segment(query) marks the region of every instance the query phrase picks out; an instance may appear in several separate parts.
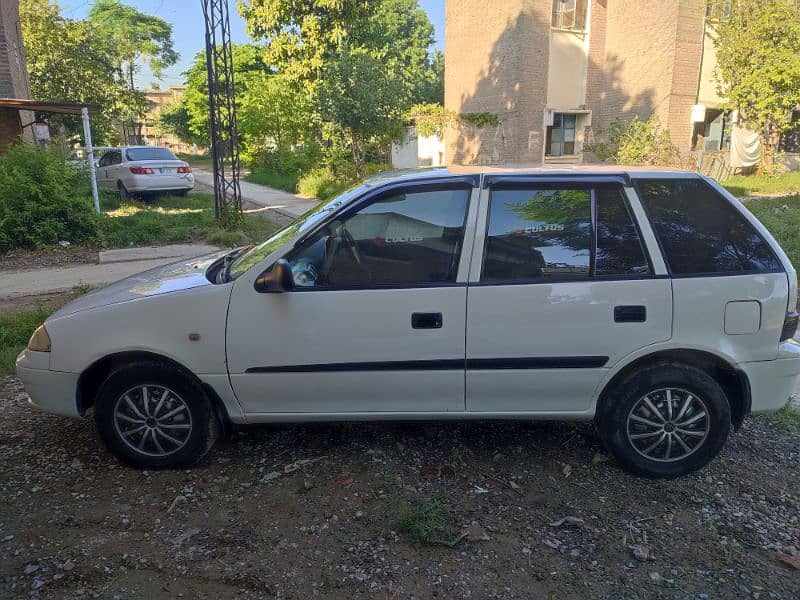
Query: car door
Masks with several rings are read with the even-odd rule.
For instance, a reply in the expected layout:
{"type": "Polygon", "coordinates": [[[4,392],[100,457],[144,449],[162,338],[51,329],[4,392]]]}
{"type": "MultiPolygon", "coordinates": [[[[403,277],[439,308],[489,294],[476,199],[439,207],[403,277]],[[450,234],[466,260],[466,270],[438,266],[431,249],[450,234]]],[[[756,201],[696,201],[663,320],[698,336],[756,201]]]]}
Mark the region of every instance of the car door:
{"type": "Polygon", "coordinates": [[[467,259],[463,259],[473,183],[460,180],[423,185],[405,185],[375,192],[342,213],[285,255],[295,277],[295,290],[285,293],[258,293],[252,285],[259,272],[249,272],[237,280],[232,294],[227,327],[227,356],[232,385],[246,413],[256,420],[258,414],[294,413],[340,414],[391,413],[406,414],[464,412],[464,378],[467,259]]]}
{"type": "Polygon", "coordinates": [[[98,162],[97,166],[95,170],[96,179],[98,186],[107,188],[109,187],[108,182],[107,170],[111,160],[112,152],[114,151],[108,151],[102,155],[98,162]]]}
{"type": "Polygon", "coordinates": [[[488,178],[484,191],[469,288],[467,327],[466,407],[470,411],[500,413],[528,412],[563,416],[591,412],[594,393],[610,366],[633,351],[671,337],[672,288],[660,255],[650,258],[635,217],[644,218],[640,204],[624,178],[488,178]]]}
{"type": "Polygon", "coordinates": [[[117,181],[121,180],[122,173],[120,172],[122,160],[122,150],[114,150],[111,154],[109,165],[106,169],[106,177],[108,184],[108,188],[117,189],[117,181]]]}

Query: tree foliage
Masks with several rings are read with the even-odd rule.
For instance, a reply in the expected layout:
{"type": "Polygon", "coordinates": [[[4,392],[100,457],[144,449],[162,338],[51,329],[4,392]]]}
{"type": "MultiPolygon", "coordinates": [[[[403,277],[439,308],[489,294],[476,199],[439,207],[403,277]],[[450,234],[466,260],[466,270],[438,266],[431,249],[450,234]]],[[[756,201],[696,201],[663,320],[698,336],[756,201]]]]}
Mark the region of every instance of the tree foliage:
{"type": "Polygon", "coordinates": [[[430,50],[434,40],[434,29],[416,0],[239,0],[239,6],[252,37],[264,39],[266,60],[284,77],[287,85],[305,94],[309,118],[320,142],[334,155],[346,149],[360,175],[368,146],[386,148],[391,139],[399,137],[404,116],[411,106],[418,103],[441,103],[443,99],[443,56],[430,50]]]}
{"type": "Polygon", "coordinates": [[[669,130],[661,128],[659,119],[655,115],[644,121],[635,116],[631,120],[615,119],[607,130],[600,131],[598,137],[604,141],[584,144],[584,150],[593,153],[601,160],[612,160],[618,164],[631,165],[675,166],[681,161],[678,152],[671,142],[669,130]]]}
{"type": "Polygon", "coordinates": [[[96,0],[89,12],[89,20],[94,23],[105,38],[113,43],[116,48],[117,68],[119,72],[125,72],[131,90],[135,89],[134,76],[145,63],[155,78],[160,78],[163,70],[177,63],[179,55],[173,50],[172,25],[159,17],[143,13],[134,7],[125,4],[118,0],[96,0]]]}
{"type": "MultiPolygon", "coordinates": [[[[111,143],[118,137],[111,123],[121,115],[138,114],[144,110],[144,97],[131,89],[115,74],[118,61],[117,49],[113,41],[102,35],[95,24],[87,21],[65,19],[60,13],[58,6],[49,0],[20,0],[20,19],[32,96],[38,100],[58,102],[71,102],[100,105],[102,113],[92,118],[96,143],[111,143]]],[[[51,122],[62,121],[68,135],[79,134],[82,129],[78,118],[67,116],[52,116],[51,122]]]]}
{"type": "Polygon", "coordinates": [[[800,4],[795,0],[735,0],[728,15],[715,23],[717,31],[717,67],[716,74],[720,95],[726,98],[730,107],[739,110],[744,121],[760,134],[762,151],[762,168],[768,172],[773,169],[773,157],[777,150],[781,133],[790,129],[792,112],[800,103],[800,4]]]}

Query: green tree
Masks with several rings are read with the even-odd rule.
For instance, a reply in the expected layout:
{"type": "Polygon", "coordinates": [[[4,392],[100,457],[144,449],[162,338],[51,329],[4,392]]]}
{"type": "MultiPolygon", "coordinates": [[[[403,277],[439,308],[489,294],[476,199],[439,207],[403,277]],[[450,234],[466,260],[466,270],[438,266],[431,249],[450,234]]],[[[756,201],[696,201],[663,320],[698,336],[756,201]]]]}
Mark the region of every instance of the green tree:
{"type": "MultiPolygon", "coordinates": [[[[93,118],[93,129],[96,143],[115,143],[119,137],[113,125],[118,115],[144,111],[144,98],[140,93],[130,90],[124,82],[114,75],[118,59],[115,44],[103,35],[94,24],[87,21],[66,19],[60,13],[58,5],[48,0],[20,0],[20,19],[32,96],[43,101],[86,103],[100,105],[101,113],[93,118]]],[[[82,129],[79,118],[65,116],[51,116],[51,122],[62,122],[68,136],[79,135],[82,129]]]]}
{"type": "Polygon", "coordinates": [[[791,128],[792,111],[800,104],[800,6],[796,0],[736,0],[731,3],[730,13],[714,22],[717,32],[717,63],[716,76],[720,95],[727,98],[728,106],[739,110],[744,122],[760,135],[762,152],[761,171],[772,172],[781,134],[791,128]]]}
{"type": "Polygon", "coordinates": [[[163,70],[177,63],[179,56],[173,49],[172,32],[172,25],[159,17],[143,13],[134,7],[125,4],[118,0],[96,0],[89,13],[89,20],[97,25],[104,35],[115,44],[119,60],[117,66],[118,70],[126,75],[131,90],[135,89],[134,76],[143,64],[147,65],[155,78],[160,79],[163,70]]]}
{"type": "Polygon", "coordinates": [[[646,122],[635,116],[629,120],[616,118],[611,124],[608,129],[599,131],[599,136],[603,141],[584,144],[584,150],[593,153],[601,160],[613,160],[616,164],[633,165],[676,166],[680,164],[679,153],[672,143],[669,131],[661,127],[658,117],[652,115],[646,122]]]}
{"type": "Polygon", "coordinates": [[[332,156],[345,146],[360,174],[368,144],[386,147],[390,139],[399,135],[404,113],[415,103],[441,102],[443,98],[443,59],[440,53],[430,51],[435,38],[433,27],[416,0],[239,0],[239,7],[252,37],[265,39],[266,60],[290,82],[307,93],[321,121],[318,130],[332,156]]]}
{"type": "Polygon", "coordinates": [[[317,96],[317,105],[321,118],[331,124],[334,132],[340,134],[349,145],[357,176],[361,178],[364,161],[364,146],[371,138],[383,143],[398,136],[403,114],[403,85],[400,79],[387,73],[381,60],[362,48],[351,50],[345,49],[337,60],[329,62],[322,71],[322,75],[317,96]]]}

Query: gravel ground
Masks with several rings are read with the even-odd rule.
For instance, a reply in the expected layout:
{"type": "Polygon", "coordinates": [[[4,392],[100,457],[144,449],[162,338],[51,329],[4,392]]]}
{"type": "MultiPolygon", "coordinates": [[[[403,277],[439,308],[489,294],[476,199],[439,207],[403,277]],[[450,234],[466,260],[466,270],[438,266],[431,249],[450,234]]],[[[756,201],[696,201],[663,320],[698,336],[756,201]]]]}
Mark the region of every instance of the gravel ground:
{"type": "Polygon", "coordinates": [[[76,421],[29,410],[21,384],[11,376],[0,380],[0,597],[91,598],[221,597],[330,598],[797,598],[800,594],[800,572],[779,558],[800,560],[800,477],[797,471],[800,435],[781,432],[759,419],[750,419],[713,464],[697,474],[675,481],[652,481],[629,476],[604,455],[590,427],[563,424],[517,423],[314,424],[249,428],[218,444],[198,467],[183,471],[141,472],[122,466],[98,447],[91,420],[76,421]]]}

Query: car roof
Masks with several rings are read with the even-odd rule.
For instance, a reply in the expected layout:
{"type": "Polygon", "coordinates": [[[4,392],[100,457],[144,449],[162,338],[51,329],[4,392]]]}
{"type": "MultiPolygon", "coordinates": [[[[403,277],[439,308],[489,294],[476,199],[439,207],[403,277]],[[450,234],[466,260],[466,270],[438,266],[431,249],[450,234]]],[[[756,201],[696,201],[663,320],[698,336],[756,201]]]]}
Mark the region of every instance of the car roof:
{"type": "Polygon", "coordinates": [[[594,165],[514,165],[449,166],[445,167],[428,167],[385,171],[366,178],[364,182],[368,187],[396,182],[421,181],[454,177],[484,176],[483,175],[516,177],[525,176],[554,176],[619,176],[629,178],[692,178],[701,177],[697,172],[665,167],[606,165],[602,164],[594,165]]]}

